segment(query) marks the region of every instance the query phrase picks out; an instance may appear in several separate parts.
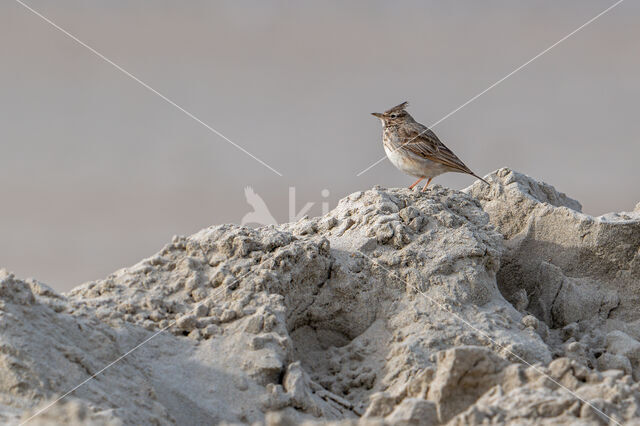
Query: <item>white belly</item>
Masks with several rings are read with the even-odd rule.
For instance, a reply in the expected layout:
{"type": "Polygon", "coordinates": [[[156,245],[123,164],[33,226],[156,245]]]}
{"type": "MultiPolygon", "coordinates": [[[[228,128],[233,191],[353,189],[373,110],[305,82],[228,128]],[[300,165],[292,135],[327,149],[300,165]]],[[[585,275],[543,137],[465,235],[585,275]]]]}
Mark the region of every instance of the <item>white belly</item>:
{"type": "Polygon", "coordinates": [[[416,177],[432,178],[448,171],[448,168],[440,163],[435,162],[418,156],[409,152],[403,151],[401,149],[393,150],[390,149],[386,146],[384,146],[385,152],[392,164],[403,172],[416,177]]]}

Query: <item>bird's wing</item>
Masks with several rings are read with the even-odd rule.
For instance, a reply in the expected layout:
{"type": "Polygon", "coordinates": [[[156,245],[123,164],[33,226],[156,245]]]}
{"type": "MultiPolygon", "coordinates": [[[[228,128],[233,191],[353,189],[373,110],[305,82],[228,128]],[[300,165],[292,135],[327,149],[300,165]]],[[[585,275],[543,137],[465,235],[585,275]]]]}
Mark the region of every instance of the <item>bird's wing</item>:
{"type": "Polygon", "coordinates": [[[411,123],[414,125],[408,126],[400,126],[399,131],[400,140],[402,148],[424,158],[440,163],[455,170],[474,175],[472,171],[448,148],[440,141],[433,131],[418,123],[411,123]]]}
{"type": "Polygon", "coordinates": [[[254,211],[246,214],[242,219],[241,225],[248,223],[258,223],[263,225],[276,224],[278,223],[271,213],[264,200],[254,191],[252,187],[248,186],[244,189],[246,201],[249,205],[253,207],[254,211]]]}
{"type": "Polygon", "coordinates": [[[255,192],[251,186],[247,186],[246,188],[245,186],[245,196],[247,203],[256,209],[260,208],[265,205],[265,204],[262,198],[256,193],[255,192]]]}

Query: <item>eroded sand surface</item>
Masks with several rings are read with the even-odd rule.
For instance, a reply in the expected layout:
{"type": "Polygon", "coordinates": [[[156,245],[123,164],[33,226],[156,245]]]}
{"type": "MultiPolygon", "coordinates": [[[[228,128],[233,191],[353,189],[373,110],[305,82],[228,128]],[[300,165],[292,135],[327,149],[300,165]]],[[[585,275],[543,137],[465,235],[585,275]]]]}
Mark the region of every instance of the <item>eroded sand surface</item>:
{"type": "Polygon", "coordinates": [[[640,210],[594,217],[580,213],[580,204],[546,184],[504,168],[489,175],[490,188],[478,181],[462,193],[436,186],[424,193],[378,187],[346,197],[328,215],[274,227],[252,229],[231,225],[212,226],[188,237],[177,237],[157,254],[101,280],[85,284],[66,294],[59,294],[42,283],[0,271],[0,422],[20,423],[145,340],[141,347],[30,421],[34,424],[174,424],[341,422],[345,424],[605,424],[612,421],[596,410],[623,424],[640,424],[640,210]]]}

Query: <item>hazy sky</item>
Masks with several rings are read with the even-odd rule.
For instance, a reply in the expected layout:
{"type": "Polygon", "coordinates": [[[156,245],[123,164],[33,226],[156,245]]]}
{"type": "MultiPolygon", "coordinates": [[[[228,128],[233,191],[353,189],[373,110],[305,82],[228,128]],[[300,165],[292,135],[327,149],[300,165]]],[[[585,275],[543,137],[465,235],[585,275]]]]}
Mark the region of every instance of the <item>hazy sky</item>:
{"type": "MultiPolygon", "coordinates": [[[[175,234],[189,234],[209,225],[239,221],[251,209],[245,201],[244,186],[253,186],[279,221],[287,220],[289,187],[296,186],[297,211],[307,202],[315,203],[309,214],[320,214],[322,201],[333,207],[342,196],[378,184],[389,187],[406,186],[414,181],[385,161],[358,178],[356,174],[383,156],[380,123],[370,115],[408,99],[412,116],[426,125],[433,123],[615,2],[611,1],[398,1],[308,2],[222,1],[27,1],[31,6],[282,173],[278,176],[13,1],[0,2],[0,204],[0,265],[24,277],[33,276],[63,291],[131,264],[158,251],[175,234]]],[[[439,137],[480,176],[505,165],[548,182],[582,202],[586,213],[631,210],[640,199],[640,106],[640,3],[627,1],[434,128],[439,137]]],[[[450,174],[436,178],[435,183],[459,189],[474,182],[469,176],[450,174]]]]}

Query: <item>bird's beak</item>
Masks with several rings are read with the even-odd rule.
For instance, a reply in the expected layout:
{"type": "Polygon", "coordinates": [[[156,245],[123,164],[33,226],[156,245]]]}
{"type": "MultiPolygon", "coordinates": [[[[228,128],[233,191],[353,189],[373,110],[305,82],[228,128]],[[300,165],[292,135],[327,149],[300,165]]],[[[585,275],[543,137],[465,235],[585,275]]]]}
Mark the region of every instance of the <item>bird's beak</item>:
{"type": "Polygon", "coordinates": [[[378,118],[382,119],[383,115],[382,113],[377,113],[375,112],[370,114],[378,118]]]}

